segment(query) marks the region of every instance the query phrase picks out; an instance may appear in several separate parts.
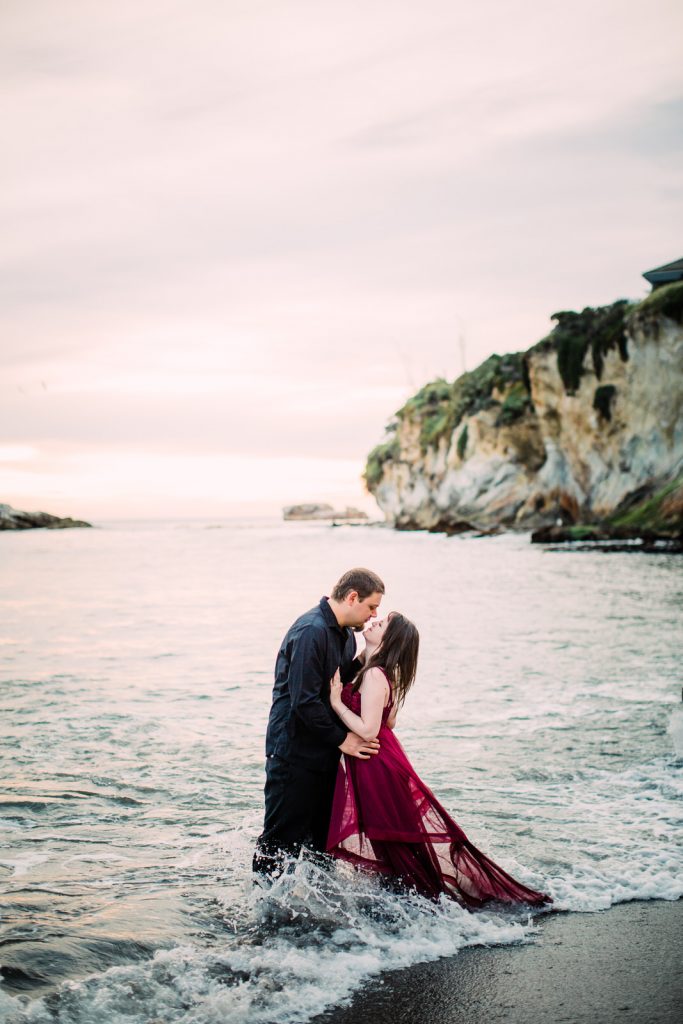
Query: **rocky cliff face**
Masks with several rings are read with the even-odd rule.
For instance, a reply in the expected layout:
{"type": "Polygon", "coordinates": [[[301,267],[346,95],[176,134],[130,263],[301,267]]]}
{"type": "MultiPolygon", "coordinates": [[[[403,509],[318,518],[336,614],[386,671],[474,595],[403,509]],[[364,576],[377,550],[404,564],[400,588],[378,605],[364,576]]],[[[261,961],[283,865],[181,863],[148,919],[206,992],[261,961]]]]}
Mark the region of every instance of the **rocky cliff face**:
{"type": "Polygon", "coordinates": [[[683,282],[658,288],[639,305],[621,300],[609,307],[554,314],[556,326],[549,336],[524,353],[488,359],[481,367],[451,383],[436,381],[426,386],[399,411],[385,442],[370,453],[365,480],[388,520],[398,527],[456,531],[472,526],[482,529],[497,527],[528,529],[556,522],[575,523],[606,521],[639,500],[652,497],[683,471],[683,282]]]}

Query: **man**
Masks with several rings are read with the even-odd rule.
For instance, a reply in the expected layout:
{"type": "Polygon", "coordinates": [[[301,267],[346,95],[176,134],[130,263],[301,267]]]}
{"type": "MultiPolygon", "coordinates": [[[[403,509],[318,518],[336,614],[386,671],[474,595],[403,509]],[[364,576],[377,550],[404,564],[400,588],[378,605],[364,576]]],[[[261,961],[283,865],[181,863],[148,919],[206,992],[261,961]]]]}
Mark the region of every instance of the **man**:
{"type": "Polygon", "coordinates": [[[381,579],[368,569],[355,568],[344,574],[334,588],[330,598],[323,597],[318,605],[298,618],[286,633],[276,660],[273,696],[266,737],[265,815],[263,832],[258,840],[253,862],[254,871],[273,875],[281,872],[285,855],[297,856],[302,845],[324,852],[331,813],[338,764],[341,754],[367,759],[379,750],[378,740],[367,741],[346,729],[330,707],[330,682],[338,668],[343,682],[351,680],[361,668],[361,659],[355,659],[355,631],[360,631],[368,620],[375,617],[385,588],[381,579]]]}

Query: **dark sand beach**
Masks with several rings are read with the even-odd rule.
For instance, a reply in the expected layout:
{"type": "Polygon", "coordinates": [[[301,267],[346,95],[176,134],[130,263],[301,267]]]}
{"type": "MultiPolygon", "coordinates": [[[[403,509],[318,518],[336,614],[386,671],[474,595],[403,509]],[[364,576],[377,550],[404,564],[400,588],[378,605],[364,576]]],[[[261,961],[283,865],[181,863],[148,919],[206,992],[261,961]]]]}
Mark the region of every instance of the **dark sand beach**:
{"type": "Polygon", "coordinates": [[[339,1008],[317,1018],[314,1024],[398,1024],[405,1021],[414,1024],[494,1024],[502,1021],[522,1024],[611,1024],[617,1020],[648,1024],[672,1024],[682,1019],[683,995],[683,901],[628,902],[598,913],[557,913],[538,919],[539,932],[531,945],[467,949],[453,957],[388,973],[359,992],[349,1007],[339,1008]]]}

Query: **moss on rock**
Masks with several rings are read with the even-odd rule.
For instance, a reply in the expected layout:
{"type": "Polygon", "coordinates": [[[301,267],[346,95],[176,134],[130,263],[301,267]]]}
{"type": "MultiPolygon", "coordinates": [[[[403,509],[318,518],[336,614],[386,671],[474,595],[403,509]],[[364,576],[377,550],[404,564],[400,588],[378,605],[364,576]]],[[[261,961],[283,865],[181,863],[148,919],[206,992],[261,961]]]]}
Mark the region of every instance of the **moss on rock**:
{"type": "Polygon", "coordinates": [[[468,427],[466,423],[458,438],[457,445],[457,452],[460,459],[463,460],[466,452],[468,441],[468,427]]]}
{"type": "Polygon", "coordinates": [[[585,307],[581,312],[563,311],[552,314],[551,319],[556,321],[556,326],[548,337],[540,344],[549,344],[557,349],[557,363],[567,394],[572,395],[578,390],[583,372],[586,353],[590,347],[594,370],[598,379],[602,376],[604,357],[611,349],[618,348],[622,360],[628,360],[626,333],[626,315],[633,306],[628,300],[620,299],[611,305],[603,307],[585,307]]]}
{"type": "Polygon", "coordinates": [[[683,532],[683,473],[665,484],[657,490],[642,497],[635,495],[605,521],[614,529],[641,532],[645,531],[661,533],[683,532]]]}
{"type": "Polygon", "coordinates": [[[524,383],[521,381],[512,385],[506,395],[496,422],[496,426],[505,426],[509,425],[522,417],[532,407],[531,397],[524,383]]]}
{"type": "Polygon", "coordinates": [[[506,394],[502,407],[507,422],[511,422],[532,406],[528,388],[528,377],[524,361],[524,353],[513,353],[504,356],[492,355],[473,371],[464,373],[451,384],[441,378],[426,385],[397,412],[397,418],[401,421],[411,420],[420,424],[420,442],[423,450],[438,443],[442,437],[451,436],[463,418],[498,403],[493,397],[494,390],[506,394]],[[513,392],[509,405],[505,406],[506,398],[513,392]]]}
{"type": "Polygon", "coordinates": [[[612,403],[616,395],[616,388],[612,385],[605,385],[597,388],[594,395],[593,403],[593,407],[607,422],[611,421],[611,409],[612,403]]]}
{"type": "Polygon", "coordinates": [[[400,451],[400,446],[396,437],[375,447],[370,453],[367,459],[365,471],[363,475],[368,490],[372,492],[380,483],[384,472],[384,464],[397,458],[400,451]]]}
{"type": "Polygon", "coordinates": [[[640,314],[649,314],[666,317],[677,323],[683,323],[683,280],[660,286],[654,290],[632,310],[636,317],[640,314]]]}

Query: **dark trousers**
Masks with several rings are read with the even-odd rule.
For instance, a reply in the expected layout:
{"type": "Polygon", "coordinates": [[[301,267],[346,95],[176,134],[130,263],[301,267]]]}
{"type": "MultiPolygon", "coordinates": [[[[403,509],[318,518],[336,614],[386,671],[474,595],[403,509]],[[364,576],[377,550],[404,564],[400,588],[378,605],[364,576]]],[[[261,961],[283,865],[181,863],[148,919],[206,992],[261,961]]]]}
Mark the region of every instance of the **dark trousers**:
{"type": "Polygon", "coordinates": [[[298,856],[302,845],[319,852],[325,852],[338,767],[326,772],[313,771],[299,764],[288,762],[274,756],[267,759],[266,769],[264,829],[258,840],[253,860],[254,872],[277,876],[281,873],[286,856],[298,856]]]}

